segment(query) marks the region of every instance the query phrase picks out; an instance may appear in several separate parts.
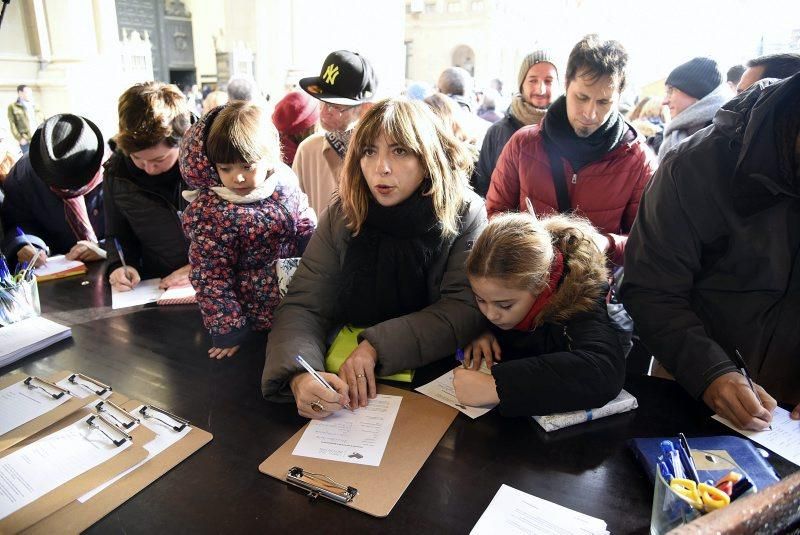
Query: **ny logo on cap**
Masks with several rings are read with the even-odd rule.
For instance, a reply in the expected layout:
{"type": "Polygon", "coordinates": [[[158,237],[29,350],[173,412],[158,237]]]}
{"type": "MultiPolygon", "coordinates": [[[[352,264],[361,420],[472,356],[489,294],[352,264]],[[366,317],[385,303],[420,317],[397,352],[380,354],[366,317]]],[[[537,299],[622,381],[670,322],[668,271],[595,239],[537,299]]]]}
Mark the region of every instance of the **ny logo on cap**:
{"type": "Polygon", "coordinates": [[[325,82],[331,85],[335,85],[335,80],[339,74],[339,67],[333,64],[328,65],[323,74],[322,77],[325,82]]]}

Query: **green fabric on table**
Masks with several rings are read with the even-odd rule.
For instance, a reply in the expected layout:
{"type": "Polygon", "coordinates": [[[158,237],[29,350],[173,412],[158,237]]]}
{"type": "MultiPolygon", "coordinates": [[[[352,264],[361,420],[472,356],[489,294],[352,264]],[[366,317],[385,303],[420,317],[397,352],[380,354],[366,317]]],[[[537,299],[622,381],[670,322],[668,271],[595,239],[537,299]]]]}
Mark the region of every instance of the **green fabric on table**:
{"type": "MultiPolygon", "coordinates": [[[[358,334],[365,329],[357,328],[348,325],[342,328],[337,335],[330,347],[326,356],[325,363],[325,368],[327,372],[334,373],[338,373],[341,366],[358,345],[358,334]]],[[[377,377],[380,379],[409,383],[413,381],[414,370],[404,370],[390,376],[385,376],[377,377]]]]}

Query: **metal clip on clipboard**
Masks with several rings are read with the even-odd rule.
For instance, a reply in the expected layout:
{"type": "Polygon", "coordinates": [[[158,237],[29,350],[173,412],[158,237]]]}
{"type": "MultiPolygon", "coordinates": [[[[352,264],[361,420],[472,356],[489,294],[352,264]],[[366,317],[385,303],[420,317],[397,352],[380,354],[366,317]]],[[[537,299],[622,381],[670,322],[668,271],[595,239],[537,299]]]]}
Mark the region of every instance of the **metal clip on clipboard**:
{"type": "Polygon", "coordinates": [[[55,384],[49,381],[47,381],[36,376],[29,376],[22,382],[31,389],[40,389],[55,399],[60,399],[65,394],[71,395],[70,391],[55,384]],[[57,395],[48,389],[53,389],[58,391],[57,395]],[[38,383],[40,384],[33,384],[38,383]]]}
{"type": "Polygon", "coordinates": [[[73,384],[80,386],[90,391],[96,395],[100,396],[109,391],[113,390],[111,386],[106,385],[103,383],[80,373],[74,373],[68,377],[68,381],[73,384]]]}
{"type": "Polygon", "coordinates": [[[98,402],[95,406],[95,408],[99,413],[103,413],[114,420],[125,429],[129,429],[134,425],[141,421],[113,402],[106,400],[98,402]],[[115,414],[115,413],[127,419],[127,422],[121,421],[115,414]],[[114,410],[109,410],[109,407],[114,410]]]}
{"type": "Polygon", "coordinates": [[[308,491],[308,497],[315,499],[321,496],[343,504],[351,502],[359,492],[355,487],[342,485],[326,475],[305,471],[300,467],[295,466],[288,470],[285,480],[290,484],[308,491]]]}
{"type": "Polygon", "coordinates": [[[171,428],[175,431],[180,432],[189,425],[189,421],[179,417],[167,411],[154,406],[155,405],[144,405],[139,409],[139,413],[143,415],[144,418],[152,418],[171,428]],[[148,413],[147,411],[155,412],[165,416],[172,420],[173,424],[157,416],[148,413]]]}
{"type": "Polygon", "coordinates": [[[110,440],[118,447],[125,443],[128,440],[132,441],[133,437],[126,433],[112,422],[105,418],[103,414],[93,414],[85,421],[89,426],[98,430],[110,440]],[[116,440],[107,432],[103,428],[100,424],[100,422],[113,432],[123,436],[121,438],[116,440]]]}

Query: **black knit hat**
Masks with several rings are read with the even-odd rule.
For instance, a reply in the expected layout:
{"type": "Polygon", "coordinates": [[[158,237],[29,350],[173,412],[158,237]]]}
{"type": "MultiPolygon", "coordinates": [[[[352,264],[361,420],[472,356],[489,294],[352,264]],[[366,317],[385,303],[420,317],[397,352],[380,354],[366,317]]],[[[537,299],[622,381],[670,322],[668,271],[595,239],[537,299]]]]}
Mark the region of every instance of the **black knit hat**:
{"type": "Polygon", "coordinates": [[[303,78],[299,82],[300,87],[313,97],[328,103],[350,106],[358,105],[372,100],[377,88],[377,79],[370,63],[362,56],[357,53],[345,50],[339,50],[327,55],[320,72],[320,76],[303,78]]]}
{"type": "Polygon", "coordinates": [[[721,72],[716,61],[712,59],[704,57],[696,57],[672,70],[666,80],[665,84],[675,87],[693,98],[701,99],[710,93],[721,84],[723,80],[721,72]]]}
{"type": "Polygon", "coordinates": [[[76,115],[68,114],[59,114],[46,119],[35,132],[31,139],[29,156],[31,165],[38,176],[49,186],[69,190],[79,189],[89,183],[99,170],[104,154],[104,140],[99,128],[90,120],[76,115]]]}

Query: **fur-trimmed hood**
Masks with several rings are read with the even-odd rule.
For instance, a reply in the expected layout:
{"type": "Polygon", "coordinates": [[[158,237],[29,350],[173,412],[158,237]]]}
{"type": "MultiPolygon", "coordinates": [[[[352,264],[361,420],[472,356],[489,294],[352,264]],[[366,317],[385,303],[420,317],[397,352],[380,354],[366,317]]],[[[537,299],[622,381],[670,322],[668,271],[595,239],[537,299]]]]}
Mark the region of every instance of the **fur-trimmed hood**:
{"type": "Polygon", "coordinates": [[[601,253],[590,240],[582,240],[580,248],[593,248],[591,256],[591,265],[586,276],[581,276],[570,268],[576,259],[565,253],[564,257],[566,274],[554,295],[536,319],[536,326],[546,323],[562,323],[579,314],[587,312],[597,306],[597,302],[607,290],[608,284],[608,274],[605,262],[605,255],[601,253]]]}

